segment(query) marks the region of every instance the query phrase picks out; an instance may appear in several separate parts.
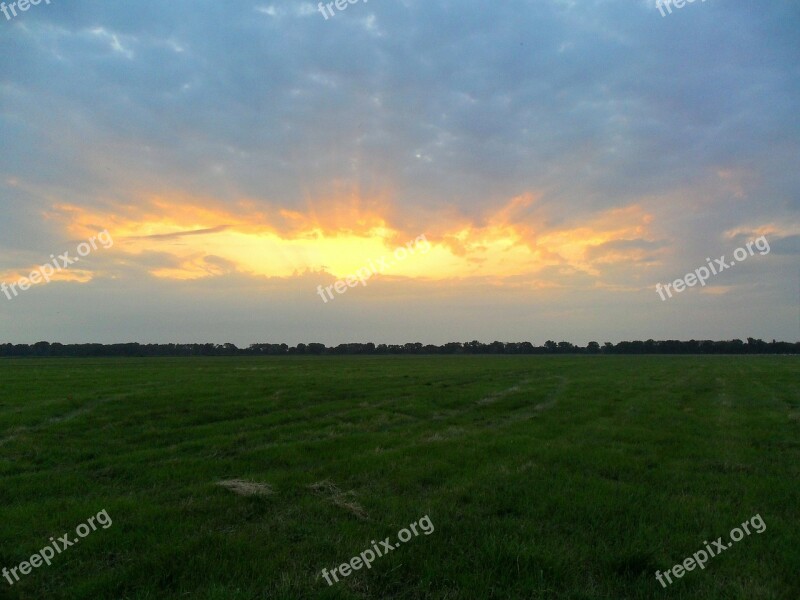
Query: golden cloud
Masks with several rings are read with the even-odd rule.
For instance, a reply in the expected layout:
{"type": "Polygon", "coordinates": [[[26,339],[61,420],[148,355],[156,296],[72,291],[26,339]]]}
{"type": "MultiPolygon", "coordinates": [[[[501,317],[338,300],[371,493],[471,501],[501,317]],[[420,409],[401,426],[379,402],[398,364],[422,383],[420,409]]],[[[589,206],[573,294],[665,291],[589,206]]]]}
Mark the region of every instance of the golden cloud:
{"type": "MultiPolygon", "coordinates": [[[[108,228],[115,241],[113,252],[128,261],[159,255],[169,258],[161,265],[147,264],[147,271],[159,278],[180,280],[212,277],[234,272],[251,276],[290,277],[309,272],[325,272],[338,279],[384,256],[391,259],[394,249],[424,235],[430,244],[429,252],[418,252],[401,261],[395,259],[387,275],[432,280],[483,278],[498,281],[519,276],[533,276],[551,267],[562,266],[597,277],[606,263],[642,259],[641,249],[613,243],[647,239],[652,218],[639,204],[612,209],[556,227],[549,225],[538,193],[515,196],[498,209],[487,211],[482,217],[470,219],[445,210],[426,221],[426,231],[409,231],[391,224],[395,211],[387,196],[368,201],[353,193],[308,203],[306,211],[291,210],[245,199],[229,206],[212,198],[193,198],[182,194],[152,195],[135,204],[115,204],[104,211],[60,203],[46,217],[60,221],[69,236],[82,239],[108,228]]],[[[538,281],[537,286],[549,287],[547,282],[538,281]]]]}

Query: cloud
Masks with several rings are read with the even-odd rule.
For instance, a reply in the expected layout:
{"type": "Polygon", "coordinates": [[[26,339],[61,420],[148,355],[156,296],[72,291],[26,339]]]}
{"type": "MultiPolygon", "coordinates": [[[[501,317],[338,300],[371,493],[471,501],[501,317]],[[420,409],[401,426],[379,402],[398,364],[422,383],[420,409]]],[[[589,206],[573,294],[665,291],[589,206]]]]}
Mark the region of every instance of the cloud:
{"type": "MultiPolygon", "coordinates": [[[[37,7],[4,26],[0,42],[0,139],[6,152],[0,170],[2,268],[10,272],[107,227],[121,243],[112,253],[95,259],[97,271],[83,289],[117,278],[147,286],[199,280],[280,278],[298,284],[307,273],[341,273],[424,232],[435,245],[425,269],[413,261],[396,275],[440,282],[426,293],[445,294],[445,282],[469,281],[488,286],[482,305],[491,307],[500,289],[581,290],[589,304],[612,293],[625,294],[685,269],[745,236],[764,231],[779,238],[769,276],[789,280],[792,266],[779,261],[793,246],[800,205],[798,93],[796,28],[800,13],[793,3],[702,3],[662,19],[652,2],[544,0],[511,0],[490,5],[476,0],[387,0],[357,3],[327,21],[312,3],[243,2],[234,6],[209,0],[123,3],[88,0],[37,7]]],[[[765,304],[786,308],[794,297],[777,285],[765,304]]]]}
{"type": "Polygon", "coordinates": [[[197,230],[176,232],[161,234],[156,234],[141,236],[135,236],[128,239],[132,240],[171,240],[185,237],[211,234],[224,231],[230,227],[225,225],[224,225],[216,227],[197,230]]]}

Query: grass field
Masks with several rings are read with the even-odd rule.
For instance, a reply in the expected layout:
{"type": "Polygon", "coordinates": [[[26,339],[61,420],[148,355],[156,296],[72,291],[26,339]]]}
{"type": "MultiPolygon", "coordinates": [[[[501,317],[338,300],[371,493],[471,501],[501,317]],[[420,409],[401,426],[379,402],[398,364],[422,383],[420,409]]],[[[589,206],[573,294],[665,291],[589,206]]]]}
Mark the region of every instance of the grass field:
{"type": "Polygon", "coordinates": [[[1,599],[254,599],[259,598],[564,599],[800,599],[800,362],[797,357],[463,357],[354,357],[250,359],[0,360],[0,568],[14,568],[44,546],[105,508],[114,525],[96,530],[11,586],[0,578],[1,599]],[[421,535],[330,587],[320,575],[426,515],[435,527],[433,534],[421,535]],[[654,577],[759,513],[767,530],[750,535],[664,589],[654,577]],[[258,483],[247,496],[218,484],[232,479],[258,483]]]}

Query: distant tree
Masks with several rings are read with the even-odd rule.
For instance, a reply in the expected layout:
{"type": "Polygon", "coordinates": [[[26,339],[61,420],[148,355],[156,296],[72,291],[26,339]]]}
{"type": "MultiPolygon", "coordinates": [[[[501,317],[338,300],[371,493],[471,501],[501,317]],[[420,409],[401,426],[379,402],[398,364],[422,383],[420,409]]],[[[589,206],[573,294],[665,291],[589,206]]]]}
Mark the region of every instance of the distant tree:
{"type": "Polygon", "coordinates": [[[40,357],[45,357],[50,355],[50,346],[49,342],[41,341],[33,345],[33,355],[40,357]]]}
{"type": "Polygon", "coordinates": [[[475,354],[482,352],[485,348],[485,345],[480,342],[475,340],[464,344],[463,348],[466,353],[475,354]]]}
{"type": "Polygon", "coordinates": [[[751,354],[800,354],[800,342],[795,343],[775,341],[767,343],[759,339],[747,338],[747,344],[738,339],[723,341],[702,340],[622,341],[615,345],[606,341],[601,348],[597,342],[590,342],[585,349],[568,342],[556,343],[550,339],[542,346],[535,346],[529,342],[493,342],[487,345],[474,340],[466,343],[452,342],[440,346],[415,342],[397,345],[366,343],[349,343],[330,348],[321,343],[299,344],[292,348],[285,344],[253,344],[241,350],[231,343],[220,345],[210,343],[200,344],[140,344],[136,343],[102,344],[68,344],[41,342],[33,344],[0,344],[0,357],[80,357],[239,356],[327,355],[334,354],[349,355],[372,354],[378,355],[395,354],[415,355],[420,354],[566,354],[751,354]]]}
{"type": "Polygon", "coordinates": [[[505,351],[505,344],[498,341],[494,341],[489,345],[488,349],[490,353],[495,354],[503,354],[505,351]]]}

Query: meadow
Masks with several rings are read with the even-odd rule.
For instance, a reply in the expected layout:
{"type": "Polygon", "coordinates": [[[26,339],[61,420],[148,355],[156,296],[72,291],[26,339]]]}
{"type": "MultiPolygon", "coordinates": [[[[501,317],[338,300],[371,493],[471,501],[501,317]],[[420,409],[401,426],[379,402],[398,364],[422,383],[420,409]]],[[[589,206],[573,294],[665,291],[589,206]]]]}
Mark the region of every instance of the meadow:
{"type": "Polygon", "coordinates": [[[335,357],[1,360],[0,370],[0,568],[14,568],[44,546],[104,509],[112,521],[11,585],[0,578],[0,599],[402,599],[787,599],[800,599],[800,358],[788,356],[445,356],[385,357],[335,357]],[[664,589],[654,578],[758,513],[767,525],[664,589]],[[426,515],[435,527],[331,586],[320,576],[426,515]]]}

